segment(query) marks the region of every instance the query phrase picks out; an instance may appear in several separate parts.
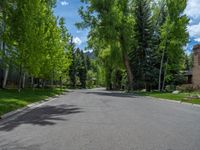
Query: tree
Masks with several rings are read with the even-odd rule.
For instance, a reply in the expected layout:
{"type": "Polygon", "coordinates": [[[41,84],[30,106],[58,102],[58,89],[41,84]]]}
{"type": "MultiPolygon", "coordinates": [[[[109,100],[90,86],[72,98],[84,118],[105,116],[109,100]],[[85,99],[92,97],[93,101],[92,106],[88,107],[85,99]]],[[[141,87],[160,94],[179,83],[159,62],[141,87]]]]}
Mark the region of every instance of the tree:
{"type": "Polygon", "coordinates": [[[152,44],[153,38],[153,31],[152,14],[150,8],[150,1],[148,0],[136,0],[135,3],[134,13],[135,19],[135,23],[134,28],[135,34],[134,41],[137,43],[134,49],[131,53],[131,56],[133,64],[135,78],[135,82],[138,82],[143,85],[143,88],[148,89],[149,89],[152,82],[154,82],[154,78],[156,71],[154,63],[155,60],[154,55],[153,42],[152,44]]]}
{"type": "Polygon", "coordinates": [[[11,54],[13,59],[13,62],[17,67],[18,65],[20,77],[19,78],[19,85],[18,89],[20,90],[22,86],[22,74],[27,72],[32,75],[35,76],[39,76],[40,71],[42,62],[45,58],[44,53],[45,47],[47,43],[45,39],[47,36],[46,26],[44,25],[47,25],[46,20],[46,14],[50,14],[48,9],[46,9],[46,4],[45,2],[40,0],[36,0],[33,2],[30,0],[18,0],[16,6],[16,8],[12,17],[12,24],[13,24],[11,32],[14,38],[15,44],[15,48],[11,50],[11,54]]]}
{"type": "Polygon", "coordinates": [[[87,70],[86,57],[84,53],[82,53],[84,52],[79,50],[81,49],[77,49],[76,53],[77,65],[77,74],[79,78],[81,88],[86,88],[87,74],[87,70]]]}
{"type": "Polygon", "coordinates": [[[159,90],[161,90],[161,75],[163,75],[163,82],[162,89],[164,89],[165,81],[173,81],[173,79],[174,75],[178,73],[183,67],[183,57],[184,52],[183,48],[186,44],[188,41],[188,37],[187,26],[189,22],[189,20],[187,16],[183,14],[187,4],[187,0],[168,0],[166,1],[167,7],[167,13],[168,11],[167,17],[165,22],[161,28],[161,37],[160,48],[162,55],[162,57],[160,65],[159,86],[159,90]]]}
{"type": "Polygon", "coordinates": [[[71,37],[70,48],[71,55],[71,59],[72,61],[70,67],[69,65],[69,70],[68,75],[69,73],[70,84],[71,88],[75,88],[76,86],[76,57],[75,53],[76,49],[75,48],[75,44],[73,42],[73,37],[71,37]]]}
{"type": "MultiPolygon", "coordinates": [[[[129,15],[129,6],[128,8],[129,2],[130,1],[126,0],[119,1],[115,0],[106,1],[100,0],[102,1],[88,0],[87,0],[82,1],[88,4],[87,10],[85,12],[83,7],[80,10],[80,14],[83,20],[83,22],[79,24],[76,25],[81,28],[91,27],[91,32],[96,32],[99,37],[100,40],[106,42],[107,45],[114,48],[116,51],[115,47],[117,47],[121,54],[121,58],[117,59],[121,59],[124,66],[126,70],[128,78],[128,82],[129,84],[128,89],[132,89],[133,80],[133,76],[130,65],[129,58],[128,54],[130,49],[130,41],[129,39],[131,30],[130,29],[133,22],[129,15]]],[[[91,33],[90,36],[96,36],[95,34],[91,33]]]]}
{"type": "Polygon", "coordinates": [[[1,66],[4,70],[5,71],[1,70],[2,77],[0,77],[1,83],[1,87],[4,88],[6,87],[7,80],[9,69],[9,63],[11,59],[10,60],[9,52],[8,52],[11,47],[12,49],[13,40],[9,33],[10,33],[10,29],[11,25],[10,18],[12,14],[13,8],[16,2],[15,0],[11,1],[12,0],[3,0],[1,1],[0,2],[0,55],[1,63],[0,68],[1,66]],[[4,76],[3,74],[4,71],[4,76]]]}
{"type": "Polygon", "coordinates": [[[68,46],[69,42],[67,30],[63,27],[64,21],[61,26],[58,26],[57,20],[52,11],[53,3],[48,3],[42,0],[36,0],[33,2],[30,0],[17,0],[17,2],[10,21],[12,22],[11,30],[10,34],[11,34],[14,40],[13,48],[10,51],[10,56],[12,57],[12,61],[19,69],[20,78],[19,79],[19,91],[22,86],[22,74],[26,73],[36,78],[41,78],[44,80],[51,79],[53,85],[55,79],[57,80],[61,80],[64,72],[68,69],[71,60],[67,56],[68,46]]]}

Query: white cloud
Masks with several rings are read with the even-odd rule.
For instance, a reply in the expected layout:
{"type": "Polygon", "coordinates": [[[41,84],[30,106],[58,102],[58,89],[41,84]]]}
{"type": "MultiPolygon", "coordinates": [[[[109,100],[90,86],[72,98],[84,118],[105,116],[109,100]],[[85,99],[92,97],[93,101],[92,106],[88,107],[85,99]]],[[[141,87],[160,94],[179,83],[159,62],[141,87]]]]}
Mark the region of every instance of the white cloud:
{"type": "Polygon", "coordinates": [[[200,38],[197,38],[193,40],[197,41],[195,42],[200,42],[200,38]]]}
{"type": "Polygon", "coordinates": [[[83,50],[85,53],[89,52],[90,53],[94,51],[91,49],[85,49],[83,50]]]}
{"type": "Polygon", "coordinates": [[[77,45],[81,45],[82,43],[81,39],[79,37],[75,37],[73,40],[73,42],[77,45]]]}
{"type": "Polygon", "coordinates": [[[81,30],[77,30],[76,33],[81,33],[82,31],[81,30]]]}
{"type": "Polygon", "coordinates": [[[191,37],[196,39],[199,38],[200,38],[200,21],[199,24],[194,25],[190,25],[188,28],[188,30],[190,34],[191,37]]]}
{"type": "Polygon", "coordinates": [[[66,6],[69,5],[69,2],[65,1],[62,1],[60,2],[62,6],[66,6]]]}
{"type": "Polygon", "coordinates": [[[200,20],[200,0],[189,0],[187,6],[185,13],[192,19],[198,19],[199,18],[200,20]]]}

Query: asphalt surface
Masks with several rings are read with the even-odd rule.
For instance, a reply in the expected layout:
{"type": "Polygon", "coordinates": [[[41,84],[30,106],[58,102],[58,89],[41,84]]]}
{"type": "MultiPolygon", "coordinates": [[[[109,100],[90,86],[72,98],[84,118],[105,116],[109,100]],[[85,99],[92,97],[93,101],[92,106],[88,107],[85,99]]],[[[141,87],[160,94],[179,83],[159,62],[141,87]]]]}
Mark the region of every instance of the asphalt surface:
{"type": "Polygon", "coordinates": [[[150,98],[141,97],[115,92],[108,92],[102,89],[96,89],[94,90],[77,90],[64,95],[57,99],[30,110],[26,113],[15,118],[0,121],[0,150],[200,150],[200,107],[176,103],[172,102],[155,100],[150,98]]]}

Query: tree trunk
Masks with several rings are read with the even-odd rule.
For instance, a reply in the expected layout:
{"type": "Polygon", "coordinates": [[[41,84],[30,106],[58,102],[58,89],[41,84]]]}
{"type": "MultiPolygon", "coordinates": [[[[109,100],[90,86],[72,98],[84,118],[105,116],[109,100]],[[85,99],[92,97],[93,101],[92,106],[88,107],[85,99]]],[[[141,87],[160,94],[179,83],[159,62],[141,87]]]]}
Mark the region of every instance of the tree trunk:
{"type": "Polygon", "coordinates": [[[8,76],[9,71],[9,67],[8,64],[5,70],[3,82],[3,86],[1,87],[6,88],[8,76]]]}
{"type": "Polygon", "coordinates": [[[54,84],[54,80],[52,76],[51,81],[51,86],[53,87],[54,84]]]}
{"type": "Polygon", "coordinates": [[[107,90],[112,90],[112,78],[111,80],[112,76],[112,68],[107,68],[107,69],[106,73],[107,71],[106,78],[106,86],[107,90]]]}
{"type": "Polygon", "coordinates": [[[124,63],[126,70],[128,78],[128,91],[132,91],[133,89],[133,74],[131,69],[129,60],[128,55],[127,53],[124,53],[123,56],[124,63]]]}
{"type": "MultiPolygon", "coordinates": [[[[3,86],[1,87],[5,88],[7,83],[7,81],[9,70],[9,66],[10,65],[6,64],[6,67],[4,75],[3,86]]],[[[4,57],[6,54],[6,46],[5,42],[2,42],[2,48],[4,57]]],[[[5,30],[5,25],[3,25],[3,30],[5,30]]],[[[2,23],[5,24],[5,22],[2,23]]]]}
{"type": "MultiPolygon", "coordinates": [[[[120,43],[122,51],[122,55],[125,68],[127,73],[128,81],[128,91],[132,91],[133,89],[133,74],[131,68],[129,59],[126,45],[126,42],[123,34],[122,35],[121,33],[120,39],[120,43]]],[[[123,33],[123,30],[125,29],[122,29],[122,33],[123,33]]]]}
{"type": "Polygon", "coordinates": [[[168,58],[167,60],[167,61],[165,65],[166,65],[165,68],[163,81],[162,90],[163,92],[165,88],[165,80],[166,78],[165,77],[167,73],[168,58]]]}
{"type": "Polygon", "coordinates": [[[19,78],[18,88],[18,92],[21,92],[22,84],[22,68],[20,64],[19,78]]]}
{"type": "MultiPolygon", "coordinates": [[[[164,47],[162,56],[160,69],[159,80],[159,85],[158,90],[161,91],[161,82],[162,78],[161,80],[162,76],[162,72],[163,66],[165,55],[166,51],[167,53],[168,43],[168,35],[169,31],[167,28],[167,35],[165,43],[165,49],[164,47]]],[[[165,81],[165,77],[166,69],[164,73],[163,85],[166,83],[164,83],[165,81]]],[[[164,87],[162,86],[162,91],[164,87]]],[[[168,59],[167,62],[168,64],[168,59]]]]}
{"type": "MultiPolygon", "coordinates": [[[[2,24],[2,32],[3,34],[6,30],[6,14],[4,9],[6,8],[2,8],[2,13],[3,17],[2,24]]],[[[9,66],[7,64],[6,66],[5,72],[4,76],[2,88],[5,88],[7,83],[7,79],[9,70],[9,66]]],[[[6,45],[4,41],[4,38],[2,41],[2,52],[5,57],[6,54],[6,45]]]]}
{"type": "Polygon", "coordinates": [[[24,72],[23,76],[22,85],[22,89],[24,89],[25,88],[26,76],[24,72]]]}
{"type": "Polygon", "coordinates": [[[3,88],[3,71],[4,70],[0,69],[0,88],[3,88]]]}
{"type": "Polygon", "coordinates": [[[164,60],[165,54],[165,50],[163,50],[161,61],[159,75],[159,81],[158,90],[161,91],[161,84],[162,72],[164,60]]]}
{"type": "Polygon", "coordinates": [[[34,77],[32,75],[31,80],[31,87],[34,88],[34,77]]]}
{"type": "Polygon", "coordinates": [[[44,89],[46,86],[46,81],[47,80],[43,79],[43,84],[42,85],[44,89]]]}
{"type": "Polygon", "coordinates": [[[55,84],[54,79],[54,67],[52,72],[51,85],[53,89],[54,87],[54,82],[55,84]]]}
{"type": "Polygon", "coordinates": [[[60,77],[60,89],[62,89],[62,77],[60,77]]]}

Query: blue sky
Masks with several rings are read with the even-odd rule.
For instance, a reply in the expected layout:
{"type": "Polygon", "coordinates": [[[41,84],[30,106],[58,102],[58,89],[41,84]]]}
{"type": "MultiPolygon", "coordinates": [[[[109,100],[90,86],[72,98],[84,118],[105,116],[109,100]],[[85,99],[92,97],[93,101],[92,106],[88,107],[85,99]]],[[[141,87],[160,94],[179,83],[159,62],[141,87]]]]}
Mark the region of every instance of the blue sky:
{"type": "MultiPolygon", "coordinates": [[[[66,26],[71,34],[72,34],[74,38],[74,42],[78,45],[76,46],[79,47],[82,49],[84,49],[87,44],[87,38],[88,30],[78,30],[75,26],[74,24],[81,21],[81,18],[79,17],[78,10],[82,4],[80,1],[81,0],[57,0],[57,6],[54,11],[55,15],[60,17],[64,17],[66,22],[66,26]]],[[[188,16],[190,19],[190,23],[188,27],[188,31],[190,35],[190,41],[187,45],[185,49],[186,49],[188,53],[191,52],[192,48],[195,44],[200,43],[200,0],[188,0],[187,8],[186,8],[185,12],[188,16]]]]}
{"type": "Polygon", "coordinates": [[[190,26],[189,24],[188,29],[190,36],[190,42],[188,44],[186,49],[190,52],[192,49],[194,45],[199,43],[200,45],[200,0],[188,0],[187,8],[186,9],[185,13],[187,14],[190,19],[190,26]]]}
{"type": "Polygon", "coordinates": [[[80,16],[79,18],[78,10],[82,4],[80,1],[81,0],[57,0],[57,4],[55,9],[54,10],[55,15],[60,17],[64,17],[65,18],[66,26],[69,31],[73,36],[74,37],[74,41],[79,48],[84,49],[87,45],[87,38],[88,30],[78,30],[75,25],[75,23],[80,22],[81,20],[80,16]]]}

